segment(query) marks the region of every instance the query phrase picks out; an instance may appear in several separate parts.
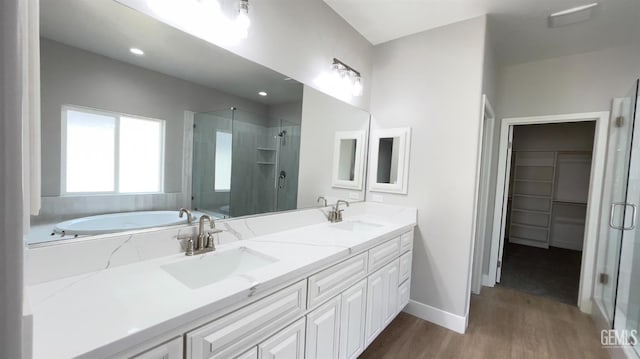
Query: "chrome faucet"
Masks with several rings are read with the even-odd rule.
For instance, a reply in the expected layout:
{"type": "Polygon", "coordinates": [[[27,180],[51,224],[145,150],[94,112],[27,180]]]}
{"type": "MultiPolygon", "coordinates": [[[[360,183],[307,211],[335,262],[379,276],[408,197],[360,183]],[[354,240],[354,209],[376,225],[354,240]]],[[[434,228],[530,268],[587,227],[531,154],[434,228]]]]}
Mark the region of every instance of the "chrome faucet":
{"type": "Polygon", "coordinates": [[[343,218],[342,213],[344,210],[339,209],[339,207],[340,203],[344,203],[347,207],[349,207],[350,203],[344,200],[338,200],[335,205],[329,213],[328,218],[331,223],[335,223],[342,222],[343,218]]]}
{"type": "Polygon", "coordinates": [[[208,252],[215,251],[215,246],[213,234],[218,233],[223,231],[215,229],[215,221],[210,216],[205,214],[200,216],[199,223],[199,233],[196,241],[193,240],[193,238],[189,238],[187,242],[187,248],[185,253],[188,257],[196,254],[200,254],[208,252]],[[210,228],[215,230],[205,232],[205,222],[208,221],[210,228]]]}
{"type": "Polygon", "coordinates": [[[322,200],[324,204],[323,207],[326,207],[327,205],[327,199],[325,197],[321,196],[320,195],[317,199],[317,203],[320,203],[322,200]]]}
{"type": "Polygon", "coordinates": [[[186,212],[187,218],[187,222],[190,226],[193,222],[193,219],[191,210],[183,208],[180,208],[179,213],[179,219],[180,217],[181,219],[186,212]]]}

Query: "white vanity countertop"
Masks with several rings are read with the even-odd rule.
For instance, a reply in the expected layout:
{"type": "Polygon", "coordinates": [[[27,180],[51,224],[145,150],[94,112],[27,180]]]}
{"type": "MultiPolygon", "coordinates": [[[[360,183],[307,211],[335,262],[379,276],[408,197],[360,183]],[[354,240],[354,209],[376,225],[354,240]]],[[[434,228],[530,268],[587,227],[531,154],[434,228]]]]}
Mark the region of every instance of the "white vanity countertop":
{"type": "Polygon", "coordinates": [[[354,217],[345,217],[345,222],[359,220],[383,225],[366,231],[354,232],[335,228],[336,224],[323,223],[238,241],[220,246],[216,252],[190,257],[178,254],[111,268],[31,286],[27,288],[34,320],[33,347],[34,358],[56,359],[80,356],[95,357],[109,356],[209,315],[224,311],[226,307],[245,301],[249,295],[251,287],[257,285],[256,296],[304,277],[380,242],[410,230],[416,223],[416,209],[392,207],[398,211],[392,214],[364,213],[354,217]],[[198,289],[191,289],[173,277],[159,266],[183,260],[197,260],[203,256],[215,255],[239,247],[245,247],[278,259],[278,261],[241,276],[234,276],[198,289]]]}

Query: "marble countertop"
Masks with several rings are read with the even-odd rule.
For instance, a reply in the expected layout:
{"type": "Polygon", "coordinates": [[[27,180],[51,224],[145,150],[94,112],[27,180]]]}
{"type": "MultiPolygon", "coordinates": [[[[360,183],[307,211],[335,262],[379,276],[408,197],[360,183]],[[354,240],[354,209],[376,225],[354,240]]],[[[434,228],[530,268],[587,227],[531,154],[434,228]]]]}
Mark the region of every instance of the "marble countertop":
{"type": "Polygon", "coordinates": [[[376,244],[410,230],[416,223],[415,209],[407,208],[390,215],[372,213],[346,218],[345,221],[363,221],[382,225],[365,231],[353,232],[337,228],[335,224],[322,223],[237,241],[219,246],[215,252],[192,257],[177,254],[110,268],[52,281],[29,286],[27,290],[33,315],[33,357],[52,359],[82,356],[91,357],[102,357],[116,354],[138,343],[144,342],[172,330],[177,330],[200,318],[224,312],[226,308],[241,302],[250,302],[249,294],[259,296],[300,279],[376,244]],[[239,247],[245,247],[275,258],[277,262],[247,273],[231,277],[197,289],[191,289],[162,269],[161,265],[186,260],[197,260],[203,256],[213,256],[239,247]],[[251,294],[250,287],[259,287],[251,294]]]}

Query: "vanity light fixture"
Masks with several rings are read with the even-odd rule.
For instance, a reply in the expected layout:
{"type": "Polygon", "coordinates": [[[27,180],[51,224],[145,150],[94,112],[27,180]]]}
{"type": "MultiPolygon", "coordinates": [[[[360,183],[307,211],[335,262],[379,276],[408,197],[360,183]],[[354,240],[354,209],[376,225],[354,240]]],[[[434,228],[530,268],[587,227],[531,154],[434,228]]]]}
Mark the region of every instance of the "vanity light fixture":
{"type": "Polygon", "coordinates": [[[248,36],[248,30],[251,24],[251,21],[249,15],[249,0],[239,0],[238,14],[235,20],[236,26],[238,30],[240,37],[245,38],[248,36]]]}
{"type": "Polygon", "coordinates": [[[128,50],[133,54],[138,56],[142,56],[144,55],[144,51],[138,48],[133,47],[128,50]]]}
{"type": "Polygon", "coordinates": [[[264,97],[268,95],[267,92],[263,91],[261,91],[257,93],[259,94],[259,95],[264,97]]]}
{"type": "Polygon", "coordinates": [[[334,59],[331,67],[335,83],[341,84],[346,87],[350,88],[351,94],[356,97],[362,95],[362,78],[360,72],[347,65],[343,62],[335,58],[334,59]]]}

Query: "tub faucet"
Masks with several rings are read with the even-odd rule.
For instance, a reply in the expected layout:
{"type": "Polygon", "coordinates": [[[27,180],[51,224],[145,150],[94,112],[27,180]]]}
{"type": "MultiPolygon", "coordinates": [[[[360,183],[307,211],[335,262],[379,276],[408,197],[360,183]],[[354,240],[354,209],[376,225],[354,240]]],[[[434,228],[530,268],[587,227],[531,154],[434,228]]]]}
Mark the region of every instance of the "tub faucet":
{"type": "Polygon", "coordinates": [[[317,199],[317,203],[323,202],[323,207],[326,207],[327,205],[327,199],[325,197],[321,196],[320,195],[317,199]]]}
{"type": "Polygon", "coordinates": [[[180,207],[179,214],[179,219],[180,217],[181,219],[186,212],[187,218],[187,222],[190,226],[193,222],[192,212],[189,209],[181,208],[180,207]]]}
{"type": "Polygon", "coordinates": [[[344,203],[347,207],[349,207],[350,203],[344,200],[338,200],[335,205],[329,213],[328,218],[331,223],[335,223],[342,222],[343,219],[342,214],[343,210],[339,209],[339,207],[340,203],[344,203]]]}

